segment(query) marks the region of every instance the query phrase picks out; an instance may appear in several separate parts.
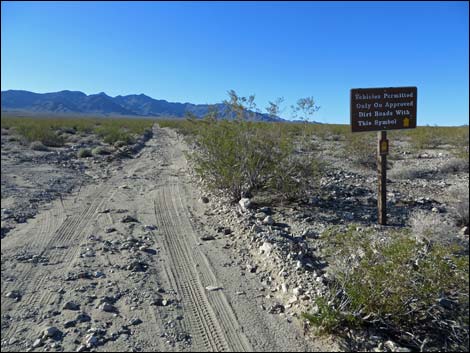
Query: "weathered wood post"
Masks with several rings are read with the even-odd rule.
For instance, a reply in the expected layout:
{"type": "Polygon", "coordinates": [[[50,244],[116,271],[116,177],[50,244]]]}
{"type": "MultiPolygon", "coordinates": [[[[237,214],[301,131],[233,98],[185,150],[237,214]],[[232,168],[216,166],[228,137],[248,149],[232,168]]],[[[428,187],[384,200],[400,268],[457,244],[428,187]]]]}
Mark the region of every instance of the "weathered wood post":
{"type": "Polygon", "coordinates": [[[387,175],[387,158],[388,148],[387,131],[379,131],[377,135],[378,137],[377,157],[378,177],[378,195],[377,199],[378,213],[378,223],[381,225],[387,225],[387,216],[386,197],[387,193],[386,189],[387,175]]]}

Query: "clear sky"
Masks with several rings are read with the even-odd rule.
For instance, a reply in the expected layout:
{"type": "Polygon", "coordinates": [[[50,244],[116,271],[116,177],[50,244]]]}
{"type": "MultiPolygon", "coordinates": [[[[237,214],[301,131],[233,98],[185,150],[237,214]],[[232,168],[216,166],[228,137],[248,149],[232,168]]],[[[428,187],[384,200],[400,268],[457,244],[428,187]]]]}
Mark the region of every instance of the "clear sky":
{"type": "MultiPolygon", "coordinates": [[[[469,123],[469,2],[158,2],[1,2],[1,89],[23,89],[41,93],[65,90],[79,90],[88,94],[104,92],[112,96],[144,93],[154,98],[180,102],[215,103],[227,98],[226,91],[232,89],[244,96],[255,94],[259,108],[266,107],[268,101],[283,95],[286,108],[302,97],[313,96],[321,107],[313,120],[329,123],[349,123],[349,89],[354,88],[408,86],[418,86],[418,124],[457,125],[469,123]]],[[[282,116],[289,119],[289,108],[282,116]]]]}

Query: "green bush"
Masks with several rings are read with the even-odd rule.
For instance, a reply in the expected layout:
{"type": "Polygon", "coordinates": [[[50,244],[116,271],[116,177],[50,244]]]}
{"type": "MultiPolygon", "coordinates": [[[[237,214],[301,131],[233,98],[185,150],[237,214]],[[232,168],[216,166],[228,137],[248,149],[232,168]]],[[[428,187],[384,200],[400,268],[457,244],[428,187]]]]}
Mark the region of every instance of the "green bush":
{"type": "Polygon", "coordinates": [[[30,144],[30,148],[33,150],[40,151],[47,151],[49,150],[42,142],[38,141],[34,141],[30,144]]]}
{"type": "Polygon", "coordinates": [[[111,150],[110,149],[103,146],[99,146],[97,147],[96,147],[91,151],[92,155],[107,155],[111,154],[111,150]]]}
{"type": "Polygon", "coordinates": [[[77,156],[80,158],[92,157],[92,153],[90,149],[86,148],[82,148],[78,151],[77,156]]]}
{"type": "Polygon", "coordinates": [[[344,151],[344,155],[349,156],[353,163],[358,166],[369,169],[375,169],[377,165],[377,136],[373,133],[345,133],[344,151]]]}
{"type": "Polygon", "coordinates": [[[374,326],[386,328],[384,332],[395,340],[409,346],[419,345],[426,337],[430,346],[444,347],[448,350],[464,350],[468,348],[468,331],[469,313],[468,309],[469,263],[468,252],[454,245],[424,242],[417,241],[409,232],[401,231],[393,232],[387,239],[379,241],[377,232],[357,232],[353,226],[347,232],[340,232],[335,229],[327,231],[324,235],[328,259],[334,263],[337,269],[334,278],[331,282],[329,295],[325,298],[328,307],[306,316],[312,324],[328,332],[340,332],[345,326],[360,327],[374,326]],[[402,332],[410,332],[411,336],[403,336],[402,332]]]}
{"type": "Polygon", "coordinates": [[[258,190],[270,190],[285,198],[291,198],[304,192],[307,187],[311,186],[314,179],[317,164],[298,157],[293,157],[294,145],[293,140],[279,125],[238,120],[233,121],[209,119],[200,123],[195,136],[196,152],[191,155],[191,159],[195,162],[195,170],[201,176],[214,188],[225,190],[235,201],[246,195],[258,190]]]}

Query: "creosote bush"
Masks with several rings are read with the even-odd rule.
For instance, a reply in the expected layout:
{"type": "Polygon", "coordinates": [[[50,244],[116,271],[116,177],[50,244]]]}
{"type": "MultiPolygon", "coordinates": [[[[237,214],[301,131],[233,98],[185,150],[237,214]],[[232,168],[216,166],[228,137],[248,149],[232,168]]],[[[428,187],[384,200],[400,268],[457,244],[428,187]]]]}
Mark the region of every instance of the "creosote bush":
{"type": "Polygon", "coordinates": [[[387,335],[400,344],[417,349],[424,345],[428,347],[440,347],[447,351],[463,350],[468,349],[469,294],[469,261],[468,254],[456,245],[444,245],[434,242],[418,241],[408,231],[395,231],[385,238],[372,231],[358,231],[352,226],[346,231],[342,232],[334,228],[326,231],[324,235],[327,257],[334,265],[336,269],[334,277],[329,284],[329,294],[316,300],[317,312],[303,314],[320,332],[332,332],[341,333],[346,327],[355,328],[373,328],[387,335]]]}
{"type": "Polygon", "coordinates": [[[235,202],[243,196],[262,190],[270,190],[285,199],[296,198],[314,185],[316,174],[319,170],[319,164],[312,158],[307,159],[300,156],[295,156],[293,152],[294,146],[293,139],[277,125],[239,120],[231,121],[210,119],[202,122],[195,137],[196,151],[191,157],[195,164],[195,170],[200,175],[213,187],[227,191],[235,202]]]}
{"type": "Polygon", "coordinates": [[[355,165],[368,169],[376,169],[377,165],[377,139],[376,134],[372,133],[349,133],[345,135],[344,155],[349,157],[355,165]]]}
{"type": "Polygon", "coordinates": [[[76,135],[85,136],[93,133],[102,138],[104,142],[112,144],[118,141],[123,141],[127,144],[134,143],[137,136],[150,133],[153,121],[148,119],[99,118],[41,118],[43,117],[32,118],[9,116],[2,116],[1,121],[2,128],[12,128],[21,138],[25,142],[29,143],[35,141],[41,141],[45,146],[54,147],[58,147],[63,146],[66,141],[77,141],[76,135]]]}
{"type": "Polygon", "coordinates": [[[77,155],[79,158],[83,158],[92,157],[92,154],[91,149],[87,148],[81,148],[77,153],[77,155]]]}

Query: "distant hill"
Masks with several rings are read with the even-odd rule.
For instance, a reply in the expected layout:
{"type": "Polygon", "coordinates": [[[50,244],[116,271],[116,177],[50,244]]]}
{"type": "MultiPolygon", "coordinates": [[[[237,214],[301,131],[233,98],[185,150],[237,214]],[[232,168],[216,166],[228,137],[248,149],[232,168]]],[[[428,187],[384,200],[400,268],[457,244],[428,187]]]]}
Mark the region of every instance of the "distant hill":
{"type": "MultiPolygon", "coordinates": [[[[115,115],[120,115],[142,117],[168,117],[183,118],[188,112],[202,119],[208,112],[211,105],[201,104],[170,102],[164,100],[158,100],[142,94],[111,97],[103,93],[87,95],[79,91],[64,91],[41,94],[22,90],[8,90],[1,92],[1,111],[6,112],[17,111],[42,114],[47,113],[57,114],[100,115],[106,116],[115,115]]],[[[278,117],[273,117],[267,114],[255,113],[253,121],[285,121],[278,117]]],[[[228,110],[224,104],[220,103],[214,105],[217,109],[220,118],[229,117],[228,110]]]]}

